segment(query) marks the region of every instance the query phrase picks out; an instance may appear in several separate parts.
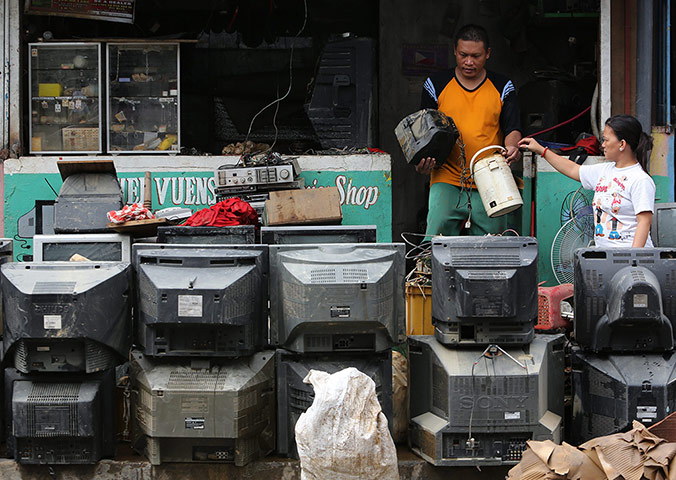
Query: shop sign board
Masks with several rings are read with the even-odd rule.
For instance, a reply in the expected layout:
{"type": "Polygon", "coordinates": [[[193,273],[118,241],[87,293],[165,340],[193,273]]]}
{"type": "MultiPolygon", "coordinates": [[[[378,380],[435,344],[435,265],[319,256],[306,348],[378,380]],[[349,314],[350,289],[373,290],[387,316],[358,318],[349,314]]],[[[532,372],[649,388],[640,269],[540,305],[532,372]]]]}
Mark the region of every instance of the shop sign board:
{"type": "Polygon", "coordinates": [[[26,0],[25,7],[25,12],[30,14],[64,16],[109,21],[124,23],[133,23],[134,19],[134,14],[135,0],[26,0]]]}

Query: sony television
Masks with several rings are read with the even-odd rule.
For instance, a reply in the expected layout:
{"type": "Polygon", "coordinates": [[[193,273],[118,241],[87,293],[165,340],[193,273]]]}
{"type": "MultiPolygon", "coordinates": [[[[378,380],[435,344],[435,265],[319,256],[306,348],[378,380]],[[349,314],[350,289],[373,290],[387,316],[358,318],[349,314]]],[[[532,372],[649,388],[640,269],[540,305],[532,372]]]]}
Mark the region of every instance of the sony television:
{"type": "Polygon", "coordinates": [[[299,353],[339,351],[344,352],[371,351],[384,351],[405,340],[405,314],[403,290],[404,286],[405,253],[403,244],[364,244],[326,244],[270,245],[270,318],[271,344],[299,353]]]}
{"type": "Polygon", "coordinates": [[[673,280],[676,269],[676,249],[650,248],[622,248],[608,249],[590,248],[577,250],[574,257],[575,309],[574,333],[577,343],[584,348],[597,352],[627,352],[668,351],[674,349],[674,323],[676,319],[676,285],[673,280]]]}
{"type": "Polygon", "coordinates": [[[630,354],[596,354],[575,346],[572,352],[573,405],[571,423],[567,436],[570,444],[577,445],[597,437],[608,435],[630,429],[635,419],[649,428],[676,410],[676,355],[673,351],[664,353],[647,352],[630,354]]]}
{"type": "Polygon", "coordinates": [[[103,262],[65,262],[19,263],[5,263],[1,268],[3,304],[3,349],[5,360],[11,358],[9,365],[23,373],[42,372],[94,372],[110,368],[124,361],[131,346],[131,316],[133,285],[131,264],[125,263],[103,262]]]}
{"type": "Polygon", "coordinates": [[[182,244],[255,244],[255,226],[251,225],[237,225],[235,226],[214,227],[208,226],[160,226],[157,230],[157,243],[182,244]]]}
{"type": "Polygon", "coordinates": [[[5,417],[7,424],[7,456],[22,464],[92,464],[105,457],[113,457],[115,453],[116,432],[115,427],[116,410],[115,403],[115,377],[114,368],[95,373],[34,373],[26,375],[13,368],[6,368],[4,373],[5,417]]]}
{"type": "Polygon", "coordinates": [[[237,359],[222,359],[219,364],[193,368],[182,359],[156,359],[135,350],[131,354],[130,376],[133,387],[131,401],[133,416],[132,447],[140,453],[146,455],[153,466],[168,462],[231,463],[241,466],[266,455],[274,449],[275,433],[274,351],[265,351],[237,359]]]}
{"type": "Polygon", "coordinates": [[[42,235],[36,234],[33,238],[33,258],[34,262],[53,261],[68,261],[76,254],[92,261],[131,262],[131,236],[112,233],[101,233],[99,234],[72,234],[42,235]]]}
{"type": "Polygon", "coordinates": [[[136,340],[149,356],[203,356],[233,357],[252,354],[267,345],[267,311],[268,266],[267,247],[259,245],[227,245],[135,244],[133,248],[134,266],[137,273],[138,311],[136,325],[136,340]]]}
{"type": "Polygon", "coordinates": [[[676,203],[655,203],[651,229],[651,237],[655,247],[676,247],[676,203]]]}
{"type": "Polygon", "coordinates": [[[477,349],[451,349],[443,345],[433,336],[409,336],[410,409],[409,444],[414,452],[435,466],[471,466],[516,464],[520,461],[528,440],[562,442],[564,407],[564,346],[567,338],[562,334],[536,334],[531,344],[509,347],[504,350],[493,345],[477,349]]]}
{"type": "Polygon", "coordinates": [[[527,344],[532,340],[538,315],[538,246],[536,238],[516,236],[459,236],[455,237],[435,237],[432,241],[432,321],[437,339],[442,343],[449,346],[486,344],[512,345],[527,344]]]}
{"type": "Polygon", "coordinates": [[[277,349],[276,354],[277,411],[277,454],[298,458],[295,440],[295,426],[299,418],[314,402],[314,390],[312,385],[302,382],[311,370],[319,370],[332,374],[352,366],[369,377],[375,382],[378,400],[391,432],[393,424],[392,381],[392,355],[391,350],[376,353],[346,354],[300,354],[281,349],[277,349]]]}
{"type": "Polygon", "coordinates": [[[313,244],[326,243],[375,243],[377,240],[377,227],[374,225],[333,225],[329,226],[321,225],[311,225],[307,226],[277,226],[261,227],[261,244],[305,244],[309,243],[313,244]]]}

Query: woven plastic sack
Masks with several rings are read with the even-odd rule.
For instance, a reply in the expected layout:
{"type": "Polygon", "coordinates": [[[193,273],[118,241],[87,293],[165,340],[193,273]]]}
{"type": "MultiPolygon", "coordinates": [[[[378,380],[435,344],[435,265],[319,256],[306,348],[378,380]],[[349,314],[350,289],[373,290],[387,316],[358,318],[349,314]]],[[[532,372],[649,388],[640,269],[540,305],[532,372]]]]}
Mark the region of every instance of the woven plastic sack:
{"type": "Polygon", "coordinates": [[[378,401],[373,380],[355,368],[350,367],[331,375],[323,371],[311,370],[303,381],[313,385],[315,394],[313,404],[300,417],[295,426],[296,443],[301,465],[301,480],[388,480],[399,479],[396,450],[388,428],[387,420],[378,401]]]}

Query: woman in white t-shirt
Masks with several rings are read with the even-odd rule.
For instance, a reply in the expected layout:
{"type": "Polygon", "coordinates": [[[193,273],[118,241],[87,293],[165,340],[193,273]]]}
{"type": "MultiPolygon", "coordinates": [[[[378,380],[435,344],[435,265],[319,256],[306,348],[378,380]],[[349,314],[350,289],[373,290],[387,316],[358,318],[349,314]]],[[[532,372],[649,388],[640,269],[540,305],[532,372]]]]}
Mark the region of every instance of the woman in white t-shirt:
{"type": "Polygon", "coordinates": [[[629,115],[617,115],[608,119],[605,124],[602,146],[607,162],[586,166],[581,166],[544,148],[532,138],[523,138],[518,145],[540,155],[558,171],[573,179],[581,182],[584,188],[595,190],[592,205],[594,210],[595,230],[595,244],[599,247],[653,247],[650,232],[655,200],[655,184],[646,169],[652,144],[652,137],[643,132],[639,120],[629,115]]]}

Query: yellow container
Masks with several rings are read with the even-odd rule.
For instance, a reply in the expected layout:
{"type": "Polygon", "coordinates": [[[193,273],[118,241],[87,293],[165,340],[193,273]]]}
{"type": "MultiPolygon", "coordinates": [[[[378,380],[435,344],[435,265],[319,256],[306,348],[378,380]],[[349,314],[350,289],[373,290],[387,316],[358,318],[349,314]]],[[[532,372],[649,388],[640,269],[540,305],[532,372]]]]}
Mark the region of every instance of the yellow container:
{"type": "Polygon", "coordinates": [[[62,86],[57,83],[38,83],[38,96],[43,97],[57,97],[61,96],[62,92],[62,86]]]}
{"type": "Polygon", "coordinates": [[[434,335],[434,328],[432,324],[432,289],[431,285],[420,286],[410,283],[406,285],[406,325],[407,335],[434,335]]]}

